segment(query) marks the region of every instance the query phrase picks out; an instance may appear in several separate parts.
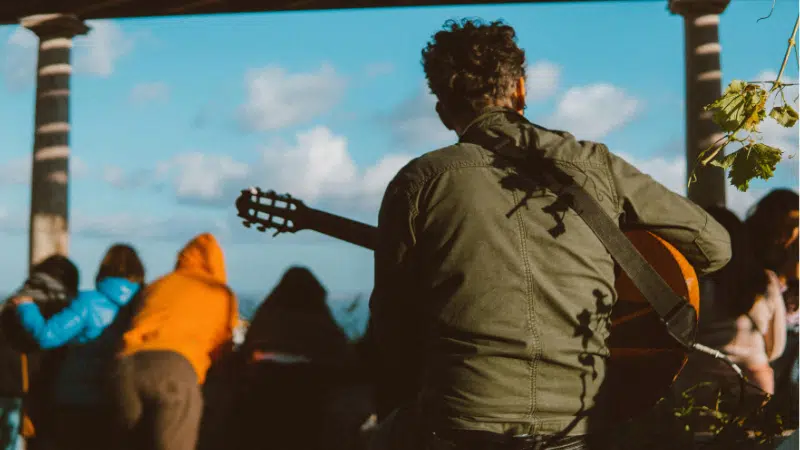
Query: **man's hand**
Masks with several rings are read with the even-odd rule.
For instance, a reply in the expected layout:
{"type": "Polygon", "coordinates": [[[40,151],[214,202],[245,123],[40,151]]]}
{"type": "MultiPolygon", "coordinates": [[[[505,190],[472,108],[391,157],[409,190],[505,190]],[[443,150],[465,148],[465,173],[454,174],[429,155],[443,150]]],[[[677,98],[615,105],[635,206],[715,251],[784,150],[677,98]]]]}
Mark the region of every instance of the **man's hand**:
{"type": "Polygon", "coordinates": [[[28,303],[33,303],[33,301],[32,297],[28,296],[18,296],[11,299],[11,303],[15,306],[17,306],[28,303]]]}

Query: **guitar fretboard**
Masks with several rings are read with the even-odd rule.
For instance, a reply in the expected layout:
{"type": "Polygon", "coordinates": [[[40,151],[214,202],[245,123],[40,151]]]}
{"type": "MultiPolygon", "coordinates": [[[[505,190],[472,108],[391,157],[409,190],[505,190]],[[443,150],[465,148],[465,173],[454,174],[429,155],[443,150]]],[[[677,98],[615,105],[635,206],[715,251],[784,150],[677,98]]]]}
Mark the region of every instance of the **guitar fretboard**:
{"type": "Polygon", "coordinates": [[[357,221],[311,208],[306,209],[307,218],[303,221],[307,228],[332,237],[357,245],[370,250],[374,250],[377,240],[377,228],[373,226],[357,221]]]}

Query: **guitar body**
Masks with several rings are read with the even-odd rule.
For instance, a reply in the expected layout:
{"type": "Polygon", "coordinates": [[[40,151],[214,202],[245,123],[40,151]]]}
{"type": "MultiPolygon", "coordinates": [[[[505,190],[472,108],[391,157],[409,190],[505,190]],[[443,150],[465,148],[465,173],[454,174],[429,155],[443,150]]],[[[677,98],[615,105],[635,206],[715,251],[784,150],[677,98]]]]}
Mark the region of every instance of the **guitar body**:
{"type": "MultiPolygon", "coordinates": [[[[608,389],[612,399],[614,420],[623,421],[649,409],[668,393],[670,387],[684,366],[688,355],[667,332],[665,326],[647,301],[624,272],[620,272],[615,283],[618,299],[612,311],[612,328],[608,343],[611,353],[604,389],[608,389]]],[[[624,233],[647,261],[676,293],[686,299],[699,314],[699,285],[696,273],[684,256],[668,242],[647,231],[633,231],[624,233]]]]}

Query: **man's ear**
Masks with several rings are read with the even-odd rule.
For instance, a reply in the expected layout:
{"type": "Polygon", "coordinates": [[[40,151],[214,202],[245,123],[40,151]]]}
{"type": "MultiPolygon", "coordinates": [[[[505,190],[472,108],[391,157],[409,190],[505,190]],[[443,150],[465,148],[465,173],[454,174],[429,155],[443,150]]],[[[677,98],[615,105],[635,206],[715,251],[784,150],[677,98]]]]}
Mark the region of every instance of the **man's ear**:
{"type": "Polygon", "coordinates": [[[518,81],[514,94],[512,97],[513,105],[514,109],[521,114],[526,108],[526,85],[525,80],[522,76],[518,81]]]}
{"type": "Polygon", "coordinates": [[[441,121],[446,128],[450,130],[455,130],[455,127],[450,116],[444,109],[438,101],[435,108],[438,115],[441,121]]]}

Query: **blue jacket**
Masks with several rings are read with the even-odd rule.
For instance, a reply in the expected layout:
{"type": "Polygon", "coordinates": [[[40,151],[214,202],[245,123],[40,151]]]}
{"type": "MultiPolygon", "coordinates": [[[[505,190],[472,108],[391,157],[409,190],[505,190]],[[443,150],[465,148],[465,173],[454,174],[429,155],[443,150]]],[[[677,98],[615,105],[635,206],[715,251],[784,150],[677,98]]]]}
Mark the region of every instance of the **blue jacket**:
{"type": "Polygon", "coordinates": [[[119,320],[115,321],[121,309],[127,305],[140,289],[139,285],[122,278],[108,277],[97,283],[96,290],[82,292],[63,310],[45,321],[36,304],[28,303],[20,305],[17,309],[17,313],[24,328],[39,344],[44,350],[70,344],[55,385],[55,398],[57,403],[68,404],[98,404],[105,396],[102,390],[103,382],[121,336],[126,330],[127,326],[119,320]]]}

